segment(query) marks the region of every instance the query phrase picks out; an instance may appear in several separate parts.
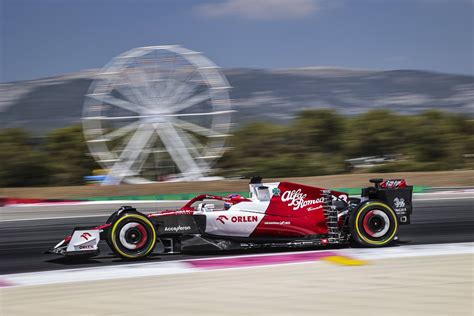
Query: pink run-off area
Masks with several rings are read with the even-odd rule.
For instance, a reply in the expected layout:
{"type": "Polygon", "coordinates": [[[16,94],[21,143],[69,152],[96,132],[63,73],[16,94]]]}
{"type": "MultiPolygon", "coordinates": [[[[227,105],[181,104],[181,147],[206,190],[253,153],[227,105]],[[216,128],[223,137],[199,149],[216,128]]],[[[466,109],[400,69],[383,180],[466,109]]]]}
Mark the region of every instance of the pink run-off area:
{"type": "Polygon", "coordinates": [[[6,280],[0,279],[0,288],[3,287],[7,287],[12,286],[12,283],[6,280]]]}
{"type": "Polygon", "coordinates": [[[336,253],[327,251],[322,251],[318,252],[301,253],[287,254],[289,253],[278,255],[264,255],[252,256],[238,257],[214,259],[205,259],[189,260],[185,262],[196,268],[211,269],[218,269],[231,268],[246,267],[267,265],[284,264],[291,263],[308,262],[323,259],[323,258],[336,255],[336,253]]]}

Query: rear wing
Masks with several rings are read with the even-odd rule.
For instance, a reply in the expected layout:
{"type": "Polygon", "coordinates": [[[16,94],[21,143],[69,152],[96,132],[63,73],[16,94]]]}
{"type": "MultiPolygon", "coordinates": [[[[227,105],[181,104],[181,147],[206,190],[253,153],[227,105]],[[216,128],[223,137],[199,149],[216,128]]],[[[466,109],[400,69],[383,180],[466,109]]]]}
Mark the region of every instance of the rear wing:
{"type": "Polygon", "coordinates": [[[374,183],[373,187],[364,188],[361,193],[362,201],[370,199],[375,199],[384,201],[394,210],[398,218],[400,224],[410,224],[410,217],[413,211],[412,200],[413,186],[407,186],[405,179],[392,179],[388,180],[378,179],[370,179],[370,183],[374,183]]]}

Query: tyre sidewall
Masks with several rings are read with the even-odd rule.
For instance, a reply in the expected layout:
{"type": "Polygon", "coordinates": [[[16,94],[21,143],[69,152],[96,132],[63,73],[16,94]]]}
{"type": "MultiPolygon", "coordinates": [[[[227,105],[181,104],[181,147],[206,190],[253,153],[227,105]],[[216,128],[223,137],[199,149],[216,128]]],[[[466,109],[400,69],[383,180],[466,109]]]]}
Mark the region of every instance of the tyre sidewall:
{"type": "Polygon", "coordinates": [[[116,211],[110,215],[106,222],[107,224],[112,223],[118,219],[119,218],[127,214],[135,214],[144,215],[132,208],[122,209],[121,207],[120,209],[116,211]]]}
{"type": "Polygon", "coordinates": [[[350,227],[352,238],[359,244],[366,247],[381,247],[390,244],[394,239],[398,232],[398,219],[393,209],[383,201],[371,200],[359,206],[359,208],[350,215],[350,227]],[[372,237],[365,231],[363,223],[364,218],[369,212],[376,210],[381,211],[387,215],[390,221],[388,232],[379,238],[372,237]]]}
{"type": "MultiPolygon", "coordinates": [[[[112,225],[108,230],[110,231],[113,225],[113,223],[117,221],[118,219],[127,214],[137,214],[142,215],[142,214],[135,210],[131,209],[121,210],[119,209],[109,216],[109,217],[106,222],[106,224],[112,224],[112,225]]],[[[114,246],[113,245],[112,246],[110,233],[109,232],[106,242],[110,249],[113,251],[114,246]]]]}
{"type": "Polygon", "coordinates": [[[125,259],[130,260],[139,259],[147,256],[151,253],[155,246],[157,237],[155,228],[153,224],[146,216],[139,213],[132,212],[123,215],[118,218],[116,218],[109,230],[109,236],[108,241],[109,245],[114,253],[125,259]],[[148,239],[144,247],[136,251],[128,249],[122,244],[119,237],[120,231],[126,224],[134,222],[141,224],[147,231],[147,237],[148,239]]]}

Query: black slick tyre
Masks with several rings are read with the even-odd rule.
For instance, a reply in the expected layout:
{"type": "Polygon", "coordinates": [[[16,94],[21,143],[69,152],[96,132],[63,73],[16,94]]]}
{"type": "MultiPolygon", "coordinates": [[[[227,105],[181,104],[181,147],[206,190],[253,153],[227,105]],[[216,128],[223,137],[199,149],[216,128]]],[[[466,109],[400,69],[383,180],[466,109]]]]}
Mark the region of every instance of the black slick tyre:
{"type": "Polygon", "coordinates": [[[381,247],[390,244],[398,234],[398,220],[396,214],[392,208],[382,201],[375,200],[373,201],[369,201],[363,204],[356,210],[351,213],[349,225],[353,241],[364,247],[381,247]]]}
{"type": "Polygon", "coordinates": [[[108,243],[114,253],[126,260],[135,260],[143,258],[149,255],[153,250],[157,239],[155,227],[151,221],[144,215],[137,212],[138,213],[128,213],[115,219],[111,224],[112,224],[109,230],[108,243]]]}

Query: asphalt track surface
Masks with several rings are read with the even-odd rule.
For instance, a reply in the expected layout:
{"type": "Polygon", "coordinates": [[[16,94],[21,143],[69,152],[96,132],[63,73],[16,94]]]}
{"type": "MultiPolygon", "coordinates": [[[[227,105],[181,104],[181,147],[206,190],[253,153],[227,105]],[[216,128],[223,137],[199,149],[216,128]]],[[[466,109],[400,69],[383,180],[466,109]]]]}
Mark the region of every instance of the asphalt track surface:
{"type": "MultiPolygon", "coordinates": [[[[24,220],[18,220],[0,221],[0,274],[16,273],[89,267],[122,264],[134,265],[133,263],[124,261],[112,255],[105,242],[100,243],[101,254],[87,261],[78,263],[65,260],[61,256],[43,254],[44,251],[50,248],[70,234],[75,226],[87,226],[100,224],[106,221],[107,216],[97,215],[93,217],[87,216],[83,217],[24,220]]],[[[414,200],[414,211],[411,225],[400,226],[398,245],[405,245],[444,243],[469,242],[474,241],[474,213],[472,196],[455,198],[428,200],[414,200]]],[[[192,255],[185,254],[153,255],[146,259],[150,262],[155,262],[215,256],[235,255],[235,253],[227,253],[192,255]]],[[[257,252],[274,252],[279,250],[261,250],[257,252]]],[[[295,250],[302,251],[301,247],[295,250]]],[[[247,250],[239,253],[248,253],[247,250]]]]}

